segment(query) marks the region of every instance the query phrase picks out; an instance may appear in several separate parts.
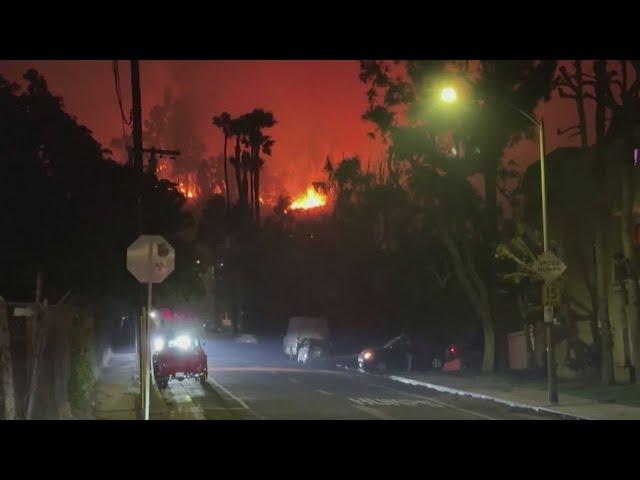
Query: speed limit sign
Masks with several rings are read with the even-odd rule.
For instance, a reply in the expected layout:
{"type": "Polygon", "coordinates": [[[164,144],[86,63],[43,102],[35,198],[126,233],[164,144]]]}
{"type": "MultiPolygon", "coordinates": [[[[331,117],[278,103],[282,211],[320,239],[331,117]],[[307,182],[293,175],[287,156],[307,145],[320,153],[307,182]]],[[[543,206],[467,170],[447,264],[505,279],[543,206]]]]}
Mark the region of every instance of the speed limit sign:
{"type": "Polygon", "coordinates": [[[542,297],[543,305],[548,306],[560,306],[560,302],[561,298],[560,293],[560,289],[557,285],[553,284],[544,284],[542,288],[542,297]]]}

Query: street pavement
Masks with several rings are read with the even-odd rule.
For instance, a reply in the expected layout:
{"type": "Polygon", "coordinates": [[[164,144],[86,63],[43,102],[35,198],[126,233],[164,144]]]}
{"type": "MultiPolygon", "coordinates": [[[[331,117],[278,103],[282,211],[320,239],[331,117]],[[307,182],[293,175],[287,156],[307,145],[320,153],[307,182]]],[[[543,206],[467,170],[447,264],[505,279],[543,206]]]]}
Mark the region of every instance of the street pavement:
{"type": "Polygon", "coordinates": [[[259,343],[236,343],[232,339],[210,336],[204,340],[208,358],[209,380],[203,387],[195,380],[171,381],[167,390],[155,397],[169,413],[169,418],[218,419],[339,420],[491,420],[498,419],[517,420],[556,419],[551,415],[513,408],[493,402],[457,396],[399,383],[385,377],[335,368],[307,368],[285,358],[281,348],[281,338],[260,339],[259,343]]]}

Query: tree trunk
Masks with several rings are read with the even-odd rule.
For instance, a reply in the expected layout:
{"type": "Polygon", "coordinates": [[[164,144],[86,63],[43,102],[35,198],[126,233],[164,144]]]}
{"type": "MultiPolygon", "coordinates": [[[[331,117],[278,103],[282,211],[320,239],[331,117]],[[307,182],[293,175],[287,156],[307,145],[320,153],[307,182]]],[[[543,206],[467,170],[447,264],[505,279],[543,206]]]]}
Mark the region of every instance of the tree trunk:
{"type": "Polygon", "coordinates": [[[444,243],[452,259],[455,274],[458,281],[469,299],[472,306],[482,325],[484,340],[484,349],[482,365],[482,371],[486,373],[493,373],[495,369],[495,347],[496,343],[494,319],[486,286],[476,271],[468,245],[463,242],[464,259],[459,248],[448,229],[441,221],[439,229],[444,243]]]}
{"type": "Polygon", "coordinates": [[[614,379],[613,374],[612,338],[608,312],[608,299],[607,276],[606,243],[605,229],[608,223],[602,221],[603,214],[600,212],[600,220],[595,235],[596,238],[595,247],[597,285],[598,309],[598,323],[600,328],[601,346],[600,356],[601,376],[601,383],[604,385],[612,384],[614,379]]]}
{"type": "MultiPolygon", "coordinates": [[[[588,263],[593,265],[594,252],[592,243],[587,260],[583,254],[577,255],[578,261],[577,266],[580,270],[585,281],[585,286],[589,296],[591,307],[589,326],[593,341],[592,348],[597,351],[601,351],[601,341],[598,323],[598,304],[597,287],[592,280],[588,263]]],[[[597,271],[595,276],[597,280],[597,271]]]]}
{"type": "Polygon", "coordinates": [[[596,136],[594,173],[596,177],[598,188],[598,200],[595,214],[597,218],[595,237],[596,289],[598,308],[597,317],[600,330],[601,347],[600,356],[601,382],[606,385],[611,384],[614,378],[613,373],[612,339],[608,313],[608,284],[610,280],[607,267],[607,230],[609,226],[608,178],[608,167],[604,153],[605,147],[606,117],[606,95],[609,80],[605,60],[594,61],[594,70],[596,77],[596,101],[595,124],[596,136]]]}
{"type": "MultiPolygon", "coordinates": [[[[629,160],[622,165],[621,186],[621,237],[624,256],[630,268],[630,276],[625,280],[626,298],[626,307],[625,312],[628,326],[630,350],[630,363],[632,367],[631,377],[633,381],[640,382],[637,372],[640,361],[640,347],[639,343],[640,313],[638,306],[639,295],[638,288],[638,265],[637,254],[634,247],[633,206],[634,192],[633,165],[629,160]]],[[[625,142],[625,145],[631,146],[631,142],[625,142]]]]}
{"type": "Polygon", "coordinates": [[[227,157],[227,149],[228,135],[226,132],[224,135],[224,173],[225,189],[227,205],[228,209],[231,204],[229,186],[228,172],[227,157]]]}
{"type": "Polygon", "coordinates": [[[2,387],[4,407],[4,420],[12,420],[16,419],[16,408],[14,384],[11,351],[10,333],[8,323],[7,306],[3,298],[0,296],[0,378],[2,382],[2,387]]]}
{"type": "Polygon", "coordinates": [[[487,160],[490,158],[501,158],[501,152],[494,152],[485,159],[486,165],[485,170],[483,174],[485,182],[486,225],[486,231],[489,241],[491,242],[495,240],[498,224],[497,187],[497,171],[498,165],[493,161],[487,160]]]}
{"type": "Polygon", "coordinates": [[[240,135],[236,136],[235,157],[235,161],[233,164],[235,172],[236,183],[237,187],[238,201],[242,205],[242,191],[241,168],[242,168],[241,163],[241,156],[240,139],[240,135]]]}
{"type": "MultiPolygon", "coordinates": [[[[482,307],[483,328],[485,339],[485,351],[483,361],[483,371],[488,372],[497,369],[503,369],[508,364],[507,341],[505,326],[501,318],[501,313],[499,309],[492,309],[493,302],[496,295],[495,286],[490,283],[485,286],[487,296],[486,305],[482,307]]],[[[486,237],[490,245],[496,240],[500,218],[497,200],[497,172],[503,151],[486,151],[484,176],[485,184],[486,224],[486,237]]]]}
{"type": "Polygon", "coordinates": [[[255,209],[254,188],[254,172],[252,169],[249,173],[248,189],[249,199],[248,205],[250,206],[251,215],[253,218],[255,209]]]}
{"type": "Polygon", "coordinates": [[[496,351],[495,342],[495,331],[493,323],[493,318],[489,309],[484,307],[480,309],[476,309],[477,314],[481,317],[483,330],[484,344],[484,349],[482,365],[482,371],[486,373],[492,373],[495,369],[495,349],[496,351]]]}
{"type": "Polygon", "coordinates": [[[241,203],[244,207],[248,207],[248,169],[245,163],[242,166],[242,194],[241,203]]]}
{"type": "Polygon", "coordinates": [[[255,173],[254,184],[255,182],[255,191],[254,195],[255,201],[255,208],[256,222],[258,227],[260,227],[261,220],[260,207],[260,197],[259,193],[260,189],[260,169],[259,166],[255,173]]]}
{"type": "Polygon", "coordinates": [[[579,124],[579,130],[582,147],[588,147],[588,138],[586,117],[584,103],[584,88],[582,66],[582,60],[574,60],[575,73],[574,78],[576,83],[575,92],[575,100],[577,109],[579,124]]]}

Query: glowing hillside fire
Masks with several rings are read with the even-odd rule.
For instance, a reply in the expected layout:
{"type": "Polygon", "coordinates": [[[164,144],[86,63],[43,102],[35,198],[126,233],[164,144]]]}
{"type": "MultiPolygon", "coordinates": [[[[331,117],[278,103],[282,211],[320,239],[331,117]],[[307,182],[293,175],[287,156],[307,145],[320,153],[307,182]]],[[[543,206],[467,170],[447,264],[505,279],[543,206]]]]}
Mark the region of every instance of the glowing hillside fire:
{"type": "Polygon", "coordinates": [[[290,207],[291,210],[307,210],[319,207],[325,206],[327,203],[327,197],[324,195],[318,193],[313,187],[309,187],[304,194],[295,198],[290,207]]]}
{"type": "Polygon", "coordinates": [[[198,196],[197,193],[197,188],[193,185],[188,184],[190,183],[180,182],[179,181],[177,189],[181,192],[180,193],[188,199],[192,199],[198,196]]]}

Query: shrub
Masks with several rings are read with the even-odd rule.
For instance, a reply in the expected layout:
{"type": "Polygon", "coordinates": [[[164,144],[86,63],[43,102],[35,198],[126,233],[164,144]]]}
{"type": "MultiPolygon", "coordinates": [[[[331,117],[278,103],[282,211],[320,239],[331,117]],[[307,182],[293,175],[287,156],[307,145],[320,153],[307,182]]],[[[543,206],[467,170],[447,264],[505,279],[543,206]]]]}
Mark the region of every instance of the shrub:
{"type": "Polygon", "coordinates": [[[88,320],[76,315],[73,321],[71,335],[70,376],[68,384],[68,397],[70,405],[77,408],[81,408],[86,406],[89,394],[95,380],[92,363],[92,330],[90,322],[88,320]]]}

